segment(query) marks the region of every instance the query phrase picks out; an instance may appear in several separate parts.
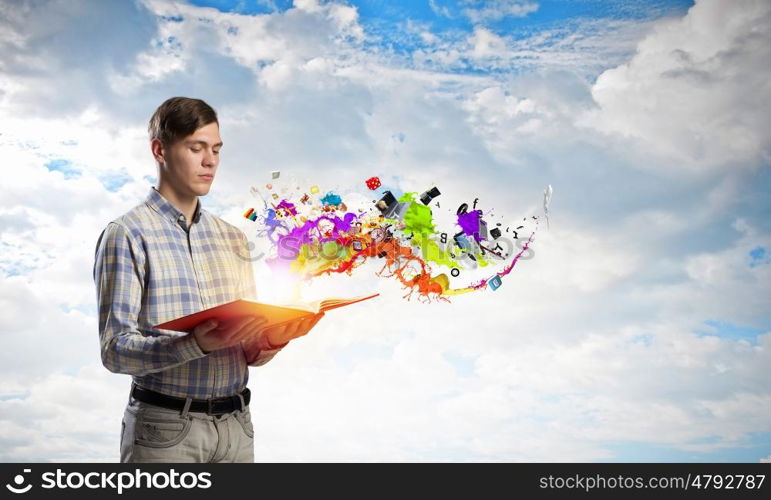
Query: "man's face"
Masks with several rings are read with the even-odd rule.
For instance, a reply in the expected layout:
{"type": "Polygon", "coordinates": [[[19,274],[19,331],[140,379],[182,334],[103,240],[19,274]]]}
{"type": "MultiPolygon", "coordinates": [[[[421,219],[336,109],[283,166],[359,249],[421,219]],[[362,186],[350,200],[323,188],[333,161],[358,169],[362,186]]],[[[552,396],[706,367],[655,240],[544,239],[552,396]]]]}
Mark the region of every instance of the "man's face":
{"type": "Polygon", "coordinates": [[[222,144],[217,123],[213,122],[198,129],[187,137],[178,140],[169,146],[159,150],[160,141],[154,140],[153,151],[156,155],[156,159],[162,159],[161,174],[174,188],[179,194],[201,196],[206,195],[209,191],[219,163],[219,152],[222,144]]]}

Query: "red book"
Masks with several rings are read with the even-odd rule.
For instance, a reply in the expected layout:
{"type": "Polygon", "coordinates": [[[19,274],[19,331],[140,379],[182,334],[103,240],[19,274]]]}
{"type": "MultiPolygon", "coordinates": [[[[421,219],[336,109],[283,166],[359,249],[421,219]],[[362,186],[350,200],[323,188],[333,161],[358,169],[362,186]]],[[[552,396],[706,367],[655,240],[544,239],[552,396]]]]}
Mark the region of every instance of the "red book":
{"type": "Polygon", "coordinates": [[[196,326],[212,318],[216,319],[221,323],[243,316],[264,315],[268,320],[266,328],[307,316],[314,315],[319,312],[324,312],[349,305],[376,297],[379,293],[371,295],[346,299],[331,298],[311,302],[282,305],[272,305],[244,299],[239,299],[156,325],[152,328],[189,332],[196,326]]]}

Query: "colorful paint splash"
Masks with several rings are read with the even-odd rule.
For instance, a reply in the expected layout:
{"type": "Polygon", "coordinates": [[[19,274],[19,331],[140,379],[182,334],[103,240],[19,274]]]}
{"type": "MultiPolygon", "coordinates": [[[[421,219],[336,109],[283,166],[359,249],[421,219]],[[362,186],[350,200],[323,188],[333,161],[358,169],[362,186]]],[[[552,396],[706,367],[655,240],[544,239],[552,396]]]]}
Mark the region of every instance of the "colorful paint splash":
{"type": "Polygon", "coordinates": [[[391,190],[383,187],[379,177],[371,177],[363,182],[368,190],[363,196],[371,196],[377,189],[381,198],[355,210],[349,209],[342,194],[329,190],[322,196],[318,184],[304,190],[301,186],[279,189],[271,184],[264,185],[272,193],[266,198],[259,189],[251,187],[251,193],[262,200],[262,208],[249,207],[243,216],[257,223],[258,234],[267,236],[276,251],[266,262],[274,271],[289,272],[304,280],[335,274],[352,274],[353,270],[370,261],[382,261],[377,276],[399,280],[406,291],[404,297],[427,301],[438,300],[449,301],[448,297],[487,289],[498,290],[516,264],[529,249],[538,226],[538,217],[532,216],[535,226],[519,252],[514,252],[515,243],[522,242],[518,232],[525,226],[507,227],[504,235],[499,223],[488,231],[488,219],[493,213],[477,208],[478,198],[474,198],[472,209],[464,202],[454,212],[453,227],[441,228],[435,219],[434,209],[440,209],[438,197],[442,194],[436,186],[422,192],[406,192],[397,197],[391,190]],[[486,278],[461,286],[451,286],[464,270],[497,267],[502,264],[500,270],[490,272],[486,278]]]}

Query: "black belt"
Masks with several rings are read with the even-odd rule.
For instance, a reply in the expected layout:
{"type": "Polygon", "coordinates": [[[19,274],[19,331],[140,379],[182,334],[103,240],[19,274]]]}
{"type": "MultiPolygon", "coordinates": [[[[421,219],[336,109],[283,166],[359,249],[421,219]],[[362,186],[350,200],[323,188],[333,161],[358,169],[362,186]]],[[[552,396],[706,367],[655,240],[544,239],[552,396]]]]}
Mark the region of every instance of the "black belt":
{"type": "MultiPolygon", "coordinates": [[[[249,403],[250,399],[250,390],[246,388],[240,393],[243,397],[244,403],[244,407],[241,406],[241,401],[238,394],[230,396],[203,400],[193,399],[188,410],[195,412],[202,412],[212,415],[219,415],[231,412],[239,409],[243,410],[249,403]]],[[[170,409],[183,410],[187,399],[166,395],[158,392],[143,388],[133,384],[133,388],[131,394],[136,400],[170,409]]]]}

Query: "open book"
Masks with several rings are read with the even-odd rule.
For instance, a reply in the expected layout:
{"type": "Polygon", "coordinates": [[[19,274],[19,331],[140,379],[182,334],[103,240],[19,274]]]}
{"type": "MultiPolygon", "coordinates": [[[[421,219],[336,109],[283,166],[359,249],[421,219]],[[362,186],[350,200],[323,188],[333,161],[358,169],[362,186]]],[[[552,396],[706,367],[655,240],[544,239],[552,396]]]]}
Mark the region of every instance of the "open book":
{"type": "Polygon", "coordinates": [[[276,305],[267,304],[245,299],[239,299],[153,326],[153,328],[164,329],[187,332],[191,331],[194,327],[212,318],[216,319],[221,322],[239,317],[257,315],[263,315],[268,319],[267,328],[307,316],[314,315],[319,312],[324,312],[373,298],[380,294],[346,299],[331,298],[311,302],[276,305]]]}

